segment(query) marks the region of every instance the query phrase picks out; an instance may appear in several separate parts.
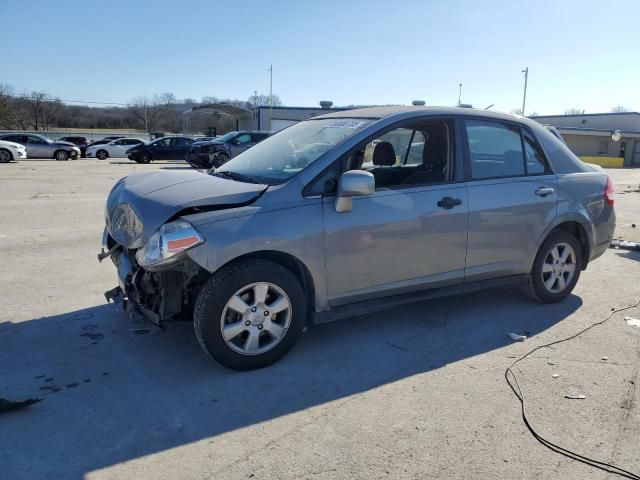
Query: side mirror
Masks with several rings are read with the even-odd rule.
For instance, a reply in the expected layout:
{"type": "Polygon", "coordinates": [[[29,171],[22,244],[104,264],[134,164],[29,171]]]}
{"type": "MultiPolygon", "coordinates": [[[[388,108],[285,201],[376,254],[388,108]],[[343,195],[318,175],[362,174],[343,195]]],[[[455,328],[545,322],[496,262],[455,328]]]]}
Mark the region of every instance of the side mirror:
{"type": "Polygon", "coordinates": [[[352,197],[357,196],[372,195],[375,191],[375,178],[371,173],[361,170],[352,170],[344,173],[340,176],[335,204],[335,210],[339,213],[348,212],[352,210],[352,197]]]}

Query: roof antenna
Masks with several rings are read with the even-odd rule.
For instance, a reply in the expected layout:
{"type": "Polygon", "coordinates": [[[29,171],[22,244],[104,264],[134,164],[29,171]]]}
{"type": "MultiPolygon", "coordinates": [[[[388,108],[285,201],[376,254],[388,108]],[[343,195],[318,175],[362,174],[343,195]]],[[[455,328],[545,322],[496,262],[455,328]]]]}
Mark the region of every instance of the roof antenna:
{"type": "Polygon", "coordinates": [[[492,108],[494,105],[495,104],[492,104],[488,106],[483,110],[488,110],[492,108]]]}
{"type": "Polygon", "coordinates": [[[461,95],[462,83],[459,83],[459,95],[458,99],[457,106],[461,106],[461,95]]]}

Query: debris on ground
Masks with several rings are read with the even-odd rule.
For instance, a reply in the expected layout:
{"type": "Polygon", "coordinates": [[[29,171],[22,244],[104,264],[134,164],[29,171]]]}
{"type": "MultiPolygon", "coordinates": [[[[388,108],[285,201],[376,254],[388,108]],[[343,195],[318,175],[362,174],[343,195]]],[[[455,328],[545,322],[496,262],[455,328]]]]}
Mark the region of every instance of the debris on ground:
{"type": "Polygon", "coordinates": [[[20,401],[12,401],[0,398],[0,413],[2,413],[18,409],[23,408],[36,403],[40,402],[42,399],[35,398],[31,398],[26,400],[20,401]]]}
{"type": "Polygon", "coordinates": [[[604,361],[607,361],[608,359],[608,357],[607,356],[603,356],[601,359],[604,361]]]}
{"type": "Polygon", "coordinates": [[[508,335],[513,341],[520,342],[524,342],[527,338],[528,337],[524,335],[520,335],[512,332],[509,332],[508,335]]]}
{"type": "Polygon", "coordinates": [[[558,378],[559,376],[559,374],[553,374],[552,377],[554,378],[558,378]]]}
{"type": "Polygon", "coordinates": [[[625,320],[628,325],[640,328],[640,320],[627,316],[625,316],[625,320]]]}
{"type": "Polygon", "coordinates": [[[564,398],[571,399],[586,399],[586,396],[582,394],[568,394],[570,395],[565,395],[564,398]]]}
{"type": "Polygon", "coordinates": [[[634,242],[622,240],[612,240],[610,244],[610,248],[631,250],[634,251],[640,251],[640,242],[634,242]]]}

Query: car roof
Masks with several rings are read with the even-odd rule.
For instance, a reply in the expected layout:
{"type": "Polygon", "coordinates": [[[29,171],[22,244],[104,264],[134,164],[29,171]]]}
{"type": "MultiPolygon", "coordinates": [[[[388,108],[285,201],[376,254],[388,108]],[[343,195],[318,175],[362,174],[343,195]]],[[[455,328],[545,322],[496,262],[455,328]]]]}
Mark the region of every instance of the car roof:
{"type": "Polygon", "coordinates": [[[351,110],[342,110],[314,117],[310,120],[337,118],[349,118],[380,119],[397,115],[398,116],[409,113],[414,113],[422,115],[453,115],[476,116],[503,120],[518,121],[524,120],[524,117],[487,110],[459,107],[435,106],[381,106],[379,107],[358,108],[351,110]]]}

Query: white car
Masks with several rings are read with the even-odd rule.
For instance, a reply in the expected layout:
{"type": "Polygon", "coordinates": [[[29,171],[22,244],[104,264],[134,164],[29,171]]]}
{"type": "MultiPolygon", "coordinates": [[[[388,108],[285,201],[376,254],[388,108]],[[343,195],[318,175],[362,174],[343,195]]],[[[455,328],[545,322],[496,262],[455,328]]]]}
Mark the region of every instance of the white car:
{"type": "Polygon", "coordinates": [[[146,143],[144,141],[136,138],[121,138],[112,141],[106,144],[91,146],[86,149],[86,158],[97,158],[101,160],[104,160],[110,157],[115,158],[127,158],[126,151],[137,145],[146,143]]]}
{"type": "Polygon", "coordinates": [[[13,160],[22,159],[27,159],[27,154],[26,149],[23,145],[13,142],[0,140],[0,163],[8,163],[13,160]]]}

